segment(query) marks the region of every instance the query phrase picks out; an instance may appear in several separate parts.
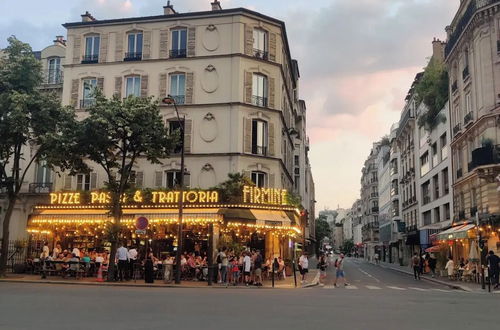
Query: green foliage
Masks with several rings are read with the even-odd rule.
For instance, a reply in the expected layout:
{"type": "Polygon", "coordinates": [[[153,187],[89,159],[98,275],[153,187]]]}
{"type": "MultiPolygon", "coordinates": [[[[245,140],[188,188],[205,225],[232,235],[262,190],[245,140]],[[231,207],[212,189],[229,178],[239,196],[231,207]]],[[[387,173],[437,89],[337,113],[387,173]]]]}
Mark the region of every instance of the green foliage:
{"type": "Polygon", "coordinates": [[[243,199],[243,186],[255,186],[255,184],[247,177],[240,173],[228,173],[228,180],[221,183],[212,189],[218,191],[220,201],[224,203],[241,203],[243,199]]]}
{"type": "Polygon", "coordinates": [[[286,197],[287,204],[298,208],[302,208],[302,199],[300,195],[290,191],[288,191],[286,197]]]}
{"type": "Polygon", "coordinates": [[[326,216],[322,215],[321,215],[316,219],[315,228],[316,240],[318,243],[322,241],[325,237],[330,238],[332,233],[332,230],[326,219],[326,216]]]}
{"type": "Polygon", "coordinates": [[[354,247],[354,243],[352,239],[348,239],[350,240],[345,240],[342,247],[341,248],[342,252],[346,254],[351,252],[354,247]]]}
{"type": "Polygon", "coordinates": [[[424,126],[426,130],[431,131],[437,127],[440,123],[444,123],[446,119],[440,112],[448,101],[449,95],[449,78],[444,63],[435,59],[431,59],[424,72],[423,76],[416,86],[417,100],[418,103],[424,102],[429,111],[421,115],[418,122],[419,126],[424,126]]]}

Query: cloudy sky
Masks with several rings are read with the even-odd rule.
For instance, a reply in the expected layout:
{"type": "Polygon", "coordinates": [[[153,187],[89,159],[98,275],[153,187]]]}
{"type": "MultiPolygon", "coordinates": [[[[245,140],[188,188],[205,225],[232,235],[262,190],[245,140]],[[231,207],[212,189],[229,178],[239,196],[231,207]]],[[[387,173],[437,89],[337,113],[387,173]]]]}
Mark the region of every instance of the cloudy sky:
{"type": "MultiPolygon", "coordinates": [[[[432,37],[445,38],[444,27],[449,24],[459,4],[459,0],[221,0],[223,8],[246,7],[285,21],[293,57],[299,61],[301,74],[300,95],[307,102],[309,135],[311,139],[311,159],[316,185],[318,210],[325,208],[350,207],[359,194],[361,168],[373,142],[388,133],[390,126],[399,120],[400,113],[406,93],[416,73],[422,69],[431,53],[432,37]]],[[[48,1],[30,0],[17,1],[1,0],[0,10],[3,14],[0,23],[0,48],[5,46],[7,37],[14,34],[20,39],[30,43],[36,51],[51,43],[55,35],[66,35],[61,23],[78,21],[82,13],[88,10],[98,19],[161,14],[165,0],[52,0],[48,1]]],[[[211,0],[171,0],[176,10],[182,12],[209,10],[211,0]]]]}

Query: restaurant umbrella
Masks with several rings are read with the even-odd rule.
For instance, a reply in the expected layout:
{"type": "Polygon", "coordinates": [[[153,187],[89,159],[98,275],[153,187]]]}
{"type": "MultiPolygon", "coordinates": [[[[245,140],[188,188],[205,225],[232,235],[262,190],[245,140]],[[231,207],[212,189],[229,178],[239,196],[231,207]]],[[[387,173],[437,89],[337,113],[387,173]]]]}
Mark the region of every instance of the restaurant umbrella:
{"type": "Polygon", "coordinates": [[[479,262],[479,258],[477,242],[476,241],[472,241],[469,254],[469,260],[472,262],[479,262]]]}

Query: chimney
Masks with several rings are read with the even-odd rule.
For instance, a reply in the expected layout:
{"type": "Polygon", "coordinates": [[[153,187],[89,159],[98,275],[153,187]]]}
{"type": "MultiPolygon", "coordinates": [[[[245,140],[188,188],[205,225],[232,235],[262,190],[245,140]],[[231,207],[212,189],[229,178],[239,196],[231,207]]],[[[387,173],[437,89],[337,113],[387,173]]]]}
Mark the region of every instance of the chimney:
{"type": "Polygon", "coordinates": [[[176,12],[173,7],[174,6],[170,4],[170,0],[168,2],[167,0],[167,5],[163,7],[164,9],[164,15],[171,15],[176,14],[176,12]]]}
{"type": "Polygon", "coordinates": [[[212,9],[212,11],[218,11],[222,10],[222,8],[220,3],[221,2],[217,0],[213,0],[215,1],[211,3],[212,9]]]}
{"type": "Polygon", "coordinates": [[[66,41],[63,36],[56,36],[56,39],[52,42],[54,42],[54,45],[60,45],[58,44],[65,46],[66,46],[66,41]]]}
{"type": "Polygon", "coordinates": [[[432,42],[433,49],[433,53],[432,58],[433,58],[441,62],[443,62],[445,57],[444,55],[444,51],[446,43],[445,43],[440,40],[436,38],[434,38],[432,42]]]}
{"type": "Polygon", "coordinates": [[[84,15],[83,13],[81,16],[82,18],[82,22],[89,22],[96,21],[96,20],[87,10],[84,15]]]}

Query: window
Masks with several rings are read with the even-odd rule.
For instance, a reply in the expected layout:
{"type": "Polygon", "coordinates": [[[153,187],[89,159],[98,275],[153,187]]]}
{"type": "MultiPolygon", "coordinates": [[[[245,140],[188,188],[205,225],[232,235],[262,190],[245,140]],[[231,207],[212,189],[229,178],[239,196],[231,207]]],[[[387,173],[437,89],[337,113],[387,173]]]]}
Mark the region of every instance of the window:
{"type": "Polygon", "coordinates": [[[431,200],[430,195],[430,183],[431,182],[427,181],[422,185],[422,197],[423,205],[430,203],[431,200]]]}
{"type": "Polygon", "coordinates": [[[267,77],[263,75],[258,74],[254,74],[253,76],[252,93],[252,104],[262,107],[267,107],[268,89],[267,91],[268,86],[267,81],[267,77]]]}
{"type": "Polygon", "coordinates": [[[266,60],[268,59],[268,50],[267,46],[268,42],[267,32],[261,29],[254,29],[253,33],[253,37],[254,43],[253,42],[254,55],[255,57],[260,58],[266,60]]]}
{"type": "Polygon", "coordinates": [[[185,29],[178,29],[172,31],[172,48],[170,52],[170,57],[175,58],[181,58],[186,57],[187,53],[186,51],[187,47],[187,30],[185,29]]]}
{"type": "Polygon", "coordinates": [[[451,216],[450,211],[450,205],[451,204],[448,203],[444,204],[445,221],[446,220],[450,220],[451,216]]]}
{"type": "Polygon", "coordinates": [[[41,160],[37,165],[36,179],[37,183],[50,183],[52,182],[51,177],[51,169],[47,166],[47,162],[45,160],[41,160]]]}
{"type": "Polygon", "coordinates": [[[85,39],[85,54],[82,63],[97,63],[99,58],[100,39],[100,35],[93,35],[91,36],[87,36],[85,39]]]}
{"type": "Polygon", "coordinates": [[[423,213],[423,223],[424,227],[426,225],[430,225],[432,222],[431,213],[430,209],[429,211],[423,213]]]}
{"type": "MultiPolygon", "coordinates": [[[[181,132],[181,123],[177,120],[172,120],[168,122],[169,128],[169,134],[179,134],[179,137],[182,133],[181,132]]],[[[172,151],[177,154],[182,152],[182,142],[179,142],[179,144],[175,146],[174,150],[172,151]]]]}
{"type": "Polygon", "coordinates": [[[295,175],[294,180],[294,186],[295,190],[299,190],[300,186],[300,177],[299,175],[295,175]]]}
{"type": "Polygon", "coordinates": [[[267,184],[267,174],[263,172],[257,171],[253,171],[251,174],[251,179],[255,184],[257,187],[262,188],[266,186],[267,184]]]}
{"type": "Polygon", "coordinates": [[[166,171],[166,187],[170,189],[172,189],[179,186],[180,184],[181,175],[181,171],[166,171]]]}
{"type": "Polygon", "coordinates": [[[438,199],[440,197],[439,186],[439,179],[437,174],[434,176],[433,177],[434,195],[434,200],[438,199]]]}
{"type": "Polygon", "coordinates": [[[125,96],[127,97],[131,96],[140,97],[141,93],[141,77],[139,76],[132,76],[126,78],[126,91],[125,96]]]}
{"type": "Polygon", "coordinates": [[[294,158],[294,165],[296,166],[300,166],[300,157],[297,155],[295,155],[294,158]]]}
{"type": "Polygon", "coordinates": [[[61,67],[61,58],[57,57],[52,58],[48,59],[48,68],[47,75],[46,79],[48,84],[58,84],[62,82],[61,67]]]}
{"type": "Polygon", "coordinates": [[[432,148],[432,167],[433,167],[437,166],[439,162],[438,157],[438,151],[437,144],[436,142],[432,145],[431,150],[432,148]]]}
{"type": "Polygon", "coordinates": [[[87,108],[91,106],[95,103],[94,91],[97,86],[97,79],[95,78],[88,78],[83,80],[83,90],[81,104],[81,108],[87,108]]]}
{"type": "Polygon", "coordinates": [[[86,191],[90,191],[91,187],[91,178],[90,174],[78,174],[76,177],[77,181],[77,185],[76,189],[79,190],[86,191]]]}
{"type": "Polygon", "coordinates": [[[184,72],[179,74],[171,74],[170,77],[170,95],[174,98],[176,103],[179,104],[184,104],[185,102],[185,76],[184,72]]]}
{"type": "Polygon", "coordinates": [[[445,133],[440,137],[441,151],[441,160],[442,160],[446,159],[448,154],[447,139],[446,133],[445,133]]]}
{"type": "Polygon", "coordinates": [[[268,123],[264,121],[260,120],[252,120],[252,153],[259,155],[267,155],[268,139],[268,123]]]}
{"type": "Polygon", "coordinates": [[[442,171],[443,190],[443,195],[447,195],[449,192],[449,183],[448,172],[448,168],[447,168],[442,171]]]}
{"type": "Polygon", "coordinates": [[[421,171],[421,176],[423,176],[427,173],[429,172],[429,155],[427,151],[420,159],[421,171]]]}
{"type": "Polygon", "coordinates": [[[128,40],[128,50],[126,54],[125,55],[125,61],[129,61],[140,60],[142,59],[143,35],[142,32],[136,32],[134,33],[129,33],[127,38],[128,40]]]}

